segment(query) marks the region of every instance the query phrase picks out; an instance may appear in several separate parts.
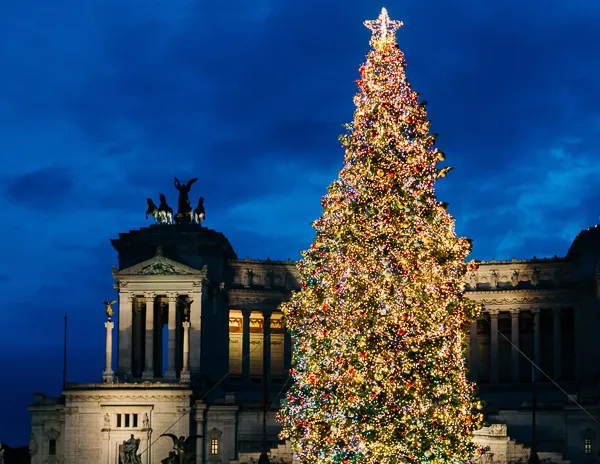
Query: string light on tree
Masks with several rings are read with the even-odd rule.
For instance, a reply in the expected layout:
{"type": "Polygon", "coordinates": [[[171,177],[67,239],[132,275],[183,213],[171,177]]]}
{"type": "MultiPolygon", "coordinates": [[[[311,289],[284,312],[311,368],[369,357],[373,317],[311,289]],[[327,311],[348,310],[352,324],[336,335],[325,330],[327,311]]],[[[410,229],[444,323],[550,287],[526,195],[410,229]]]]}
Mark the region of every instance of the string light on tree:
{"type": "Polygon", "coordinates": [[[464,261],[470,252],[470,240],[455,235],[453,218],[447,211],[447,205],[436,198],[434,184],[451,170],[441,165],[445,155],[434,146],[436,136],[430,133],[425,107],[406,79],[404,55],[396,45],[395,32],[403,23],[391,20],[384,8],[377,20],[364,22],[372,30],[371,47],[365,64],[360,67],[354,119],[340,139],[345,149],[345,165],[322,199],[323,213],[313,224],[317,236],[298,265],[303,287],[282,308],[294,343],[292,375],[295,381],[278,416],[283,425],[282,437],[291,439],[300,462],[312,464],[467,463],[480,452],[471,440],[472,432],[482,424],[481,404],[475,397],[475,386],[467,380],[464,356],[468,326],[481,310],[464,296],[463,278],[476,264],[464,261]]]}

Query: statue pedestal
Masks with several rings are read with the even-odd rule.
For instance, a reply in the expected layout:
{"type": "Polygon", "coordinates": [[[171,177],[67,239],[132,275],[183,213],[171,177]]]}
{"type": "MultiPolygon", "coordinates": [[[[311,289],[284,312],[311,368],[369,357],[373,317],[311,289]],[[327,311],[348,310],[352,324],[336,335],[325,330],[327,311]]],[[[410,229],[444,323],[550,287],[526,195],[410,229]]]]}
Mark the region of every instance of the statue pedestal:
{"type": "Polygon", "coordinates": [[[180,376],[180,382],[183,383],[190,383],[191,379],[189,370],[182,370],[180,376]]]}
{"type": "Polygon", "coordinates": [[[111,370],[104,370],[102,375],[104,384],[105,383],[114,383],[115,379],[115,373],[111,370]]]}

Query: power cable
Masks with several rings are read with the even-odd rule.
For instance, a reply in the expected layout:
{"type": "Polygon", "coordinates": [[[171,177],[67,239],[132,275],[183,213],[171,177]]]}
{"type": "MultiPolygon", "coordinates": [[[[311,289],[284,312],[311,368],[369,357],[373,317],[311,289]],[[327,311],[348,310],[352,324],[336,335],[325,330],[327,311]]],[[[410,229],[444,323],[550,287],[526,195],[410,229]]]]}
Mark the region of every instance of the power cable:
{"type": "MultiPolygon", "coordinates": [[[[149,450],[159,439],[181,420],[188,415],[189,411],[190,413],[192,409],[191,407],[186,409],[180,417],[175,421],[160,435],[153,441],[139,454],[140,456],[149,450]]],[[[212,391],[218,386],[229,376],[231,372],[229,370],[221,379],[212,386],[209,390],[204,393],[200,399],[202,402],[207,396],[212,391]]],[[[253,352],[264,344],[264,342],[270,339],[271,334],[270,332],[267,336],[262,339],[260,343],[251,350],[249,352],[246,356],[242,358],[242,364],[253,352]]],[[[283,386],[282,389],[279,394],[280,394],[283,389],[283,386]]]]}

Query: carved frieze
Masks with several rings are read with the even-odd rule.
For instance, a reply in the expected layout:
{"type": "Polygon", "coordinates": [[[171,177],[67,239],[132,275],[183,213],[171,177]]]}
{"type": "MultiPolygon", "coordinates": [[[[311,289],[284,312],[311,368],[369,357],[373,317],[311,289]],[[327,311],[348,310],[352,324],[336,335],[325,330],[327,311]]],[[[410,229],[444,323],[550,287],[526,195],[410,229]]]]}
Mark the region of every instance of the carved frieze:
{"type": "Polygon", "coordinates": [[[272,307],[277,306],[288,299],[287,293],[268,291],[256,291],[240,289],[234,289],[228,291],[228,300],[229,306],[237,306],[262,305],[272,307]]]}
{"type": "Polygon", "coordinates": [[[148,401],[180,401],[185,402],[189,401],[191,393],[187,394],[161,394],[151,393],[143,394],[129,393],[126,391],[120,391],[118,395],[100,394],[77,394],[69,393],[68,396],[69,400],[73,402],[100,402],[104,403],[117,401],[123,399],[127,401],[147,402],[148,401]]]}
{"type": "Polygon", "coordinates": [[[261,261],[247,259],[243,260],[233,260],[229,261],[229,265],[232,269],[234,286],[249,288],[257,287],[264,288],[284,288],[288,289],[297,288],[299,279],[296,277],[297,273],[295,265],[292,261],[275,261],[269,260],[261,261]]]}

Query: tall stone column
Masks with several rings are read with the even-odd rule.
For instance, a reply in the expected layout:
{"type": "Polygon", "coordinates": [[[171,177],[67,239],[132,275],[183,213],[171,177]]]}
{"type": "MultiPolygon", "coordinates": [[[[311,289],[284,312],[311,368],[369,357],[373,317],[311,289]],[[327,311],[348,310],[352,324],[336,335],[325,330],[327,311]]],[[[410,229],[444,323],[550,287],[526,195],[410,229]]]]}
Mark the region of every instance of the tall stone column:
{"type": "Polygon", "coordinates": [[[478,333],[477,332],[477,328],[478,324],[477,320],[471,321],[470,330],[470,347],[469,354],[470,358],[469,362],[470,366],[470,377],[472,381],[477,381],[478,376],[479,364],[479,356],[477,340],[478,333]]]}
{"type": "Polygon", "coordinates": [[[190,382],[189,357],[190,348],[189,345],[189,331],[191,326],[191,322],[186,321],[182,323],[183,329],[183,365],[180,377],[180,382],[190,382]]]}
{"type": "Polygon", "coordinates": [[[104,325],[106,329],[106,348],[105,355],[106,353],[105,362],[105,369],[103,373],[103,381],[106,383],[114,383],[114,373],[112,369],[112,331],[114,327],[114,322],[110,321],[106,321],[104,325]]]}
{"type": "Polygon", "coordinates": [[[132,339],[132,376],[139,379],[142,375],[144,362],[145,325],[143,309],[145,308],[144,298],[136,296],[134,299],[133,309],[134,308],[133,316],[132,339]]]}
{"type": "Polygon", "coordinates": [[[177,376],[176,367],[176,340],[177,302],[178,294],[174,292],[167,293],[168,301],[168,345],[167,368],[165,374],[166,380],[175,381],[177,376]]]}
{"type": "Polygon", "coordinates": [[[491,384],[498,384],[498,320],[499,310],[489,310],[491,321],[491,360],[490,367],[491,371],[490,374],[491,384]]]}
{"type": "MultiPolygon", "coordinates": [[[[541,313],[539,308],[531,310],[534,317],[534,361],[537,366],[541,365],[541,338],[540,315],[541,313]]],[[[533,366],[533,376],[532,376],[535,381],[539,381],[539,370],[533,366]]]]}
{"type": "Polygon", "coordinates": [[[555,381],[559,381],[562,376],[562,341],[561,334],[562,336],[561,315],[561,308],[554,308],[553,313],[553,333],[554,337],[553,350],[553,377],[555,381]]]}
{"type": "Polygon", "coordinates": [[[131,378],[132,373],[132,364],[133,348],[132,343],[133,309],[133,297],[132,293],[119,291],[118,298],[118,340],[117,363],[118,369],[125,379],[131,378]]]}
{"type": "Polygon", "coordinates": [[[242,372],[244,380],[249,381],[250,377],[250,317],[251,311],[247,309],[243,309],[243,324],[242,347],[242,372]]]}
{"type": "Polygon", "coordinates": [[[267,382],[270,383],[271,377],[271,367],[270,369],[271,361],[271,336],[270,327],[271,313],[265,311],[263,314],[264,322],[263,337],[263,362],[264,364],[263,371],[265,371],[267,376],[267,382]]]}
{"type": "Polygon", "coordinates": [[[142,375],[142,380],[152,380],[154,377],[154,368],[153,364],[154,356],[154,309],[155,293],[146,293],[145,295],[146,309],[145,343],[145,358],[144,369],[142,375]]]}
{"type": "Polygon", "coordinates": [[[519,362],[520,354],[518,350],[519,348],[519,316],[520,312],[519,309],[511,309],[511,370],[512,382],[518,383],[520,370],[519,369],[519,362]]]}
{"type": "Polygon", "coordinates": [[[190,305],[190,309],[189,322],[191,323],[190,332],[190,357],[189,361],[191,374],[194,379],[200,375],[201,361],[201,324],[202,320],[201,317],[203,297],[203,281],[195,281],[193,284],[193,292],[188,296],[192,301],[190,305]]]}

